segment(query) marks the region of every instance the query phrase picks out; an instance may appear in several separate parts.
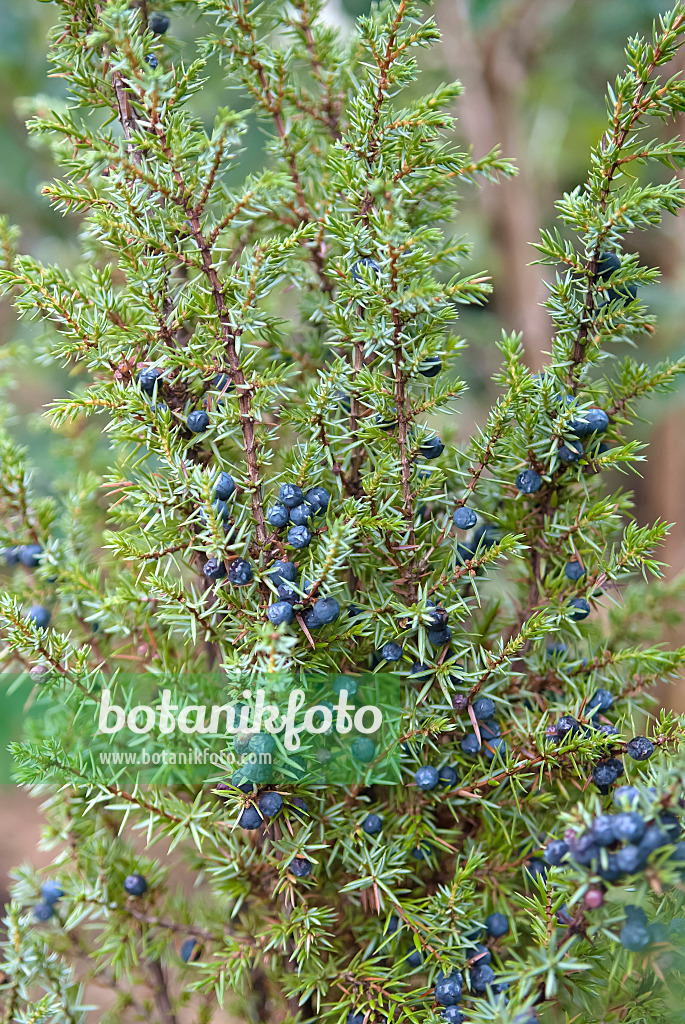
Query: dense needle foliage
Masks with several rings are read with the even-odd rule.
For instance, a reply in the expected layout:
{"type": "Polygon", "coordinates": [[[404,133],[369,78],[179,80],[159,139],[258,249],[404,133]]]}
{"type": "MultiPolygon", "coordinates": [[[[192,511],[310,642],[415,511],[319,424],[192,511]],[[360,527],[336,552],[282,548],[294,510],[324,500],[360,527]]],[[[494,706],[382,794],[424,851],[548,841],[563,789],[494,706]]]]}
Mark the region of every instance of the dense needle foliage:
{"type": "MultiPolygon", "coordinates": [[[[592,153],[588,181],[558,203],[558,228],[543,233],[536,249],[550,271],[551,351],[543,374],[528,370],[517,335],[500,338],[499,397],[481,427],[460,421],[458,306],[486,302],[489,277],[468,267],[469,243],[452,231],[458,199],[515,171],[502,155],[461,152],[452,141],[455,83],[420,96],[417,52],[440,38],[434,21],[413,1],[384,0],[347,40],[329,26],[317,0],[165,2],[60,0],[49,56],[69,90],[64,102],[37,100],[30,129],[53,153],[60,175],[43,193],[75,226],[82,258],[70,269],[39,264],[4,223],[1,281],[21,315],[41,322],[32,357],[71,368],[75,384],[46,414],[63,443],[73,444],[73,478],[35,486],[6,412],[0,438],[3,565],[0,642],[6,683],[47,708],[15,750],[18,778],[42,794],[54,866],[47,874],[21,869],[10,908],[1,997],[6,1021],[77,1022],[110,990],[98,1020],[212,1021],[226,1009],[252,1020],[513,1022],[682,1021],[683,922],[679,812],[685,768],[677,753],[684,726],[671,714],[648,718],[649,687],[674,677],[685,654],[662,643],[662,630],[679,598],[678,584],[661,583],[658,548],[668,525],[637,526],[622,480],[645,456],[632,431],[638,400],[674,386],[685,360],[648,367],[639,357],[640,338],[655,329],[639,290],[659,277],[633,254],[634,233],[685,206],[683,143],[668,136],[671,117],[685,108],[685,84],[667,68],[685,34],[683,6],[660,19],[652,40],[630,39],[627,70],[608,91],[608,128],[592,153]],[[358,746],[359,784],[342,786],[307,766],[278,787],[259,772],[146,787],[98,772],[89,758],[102,687],[130,708],[166,687],[178,706],[241,701],[269,676],[297,677],[304,669],[357,680],[370,670],[396,681],[401,706],[400,781],[365,786],[366,748],[358,746]],[[265,132],[264,172],[243,180],[241,141],[253,116],[265,132]],[[208,129],[194,110],[207,76],[226,76],[227,102],[208,129]],[[174,15],[190,7],[201,15],[193,60],[174,38],[174,15]],[[76,465],[100,466],[105,445],[109,469],[78,474],[76,465]]],[[[192,735],[188,747],[224,749],[226,738],[192,735]]],[[[167,737],[149,735],[147,748],[164,750],[167,737]]]]}

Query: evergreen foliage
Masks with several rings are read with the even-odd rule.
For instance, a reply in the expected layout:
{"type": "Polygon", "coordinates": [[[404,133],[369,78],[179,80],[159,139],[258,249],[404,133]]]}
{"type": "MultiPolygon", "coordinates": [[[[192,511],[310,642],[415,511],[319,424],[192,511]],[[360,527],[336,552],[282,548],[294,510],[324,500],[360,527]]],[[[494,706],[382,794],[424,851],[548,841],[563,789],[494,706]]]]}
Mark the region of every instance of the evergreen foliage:
{"type": "Polygon", "coordinates": [[[449,415],[460,410],[458,307],[487,301],[488,275],[465,269],[470,245],[451,229],[460,192],[515,171],[497,151],[478,158],[451,143],[456,83],[418,95],[418,52],[440,38],[435,22],[410,0],[384,0],[345,40],[325,21],[318,0],[252,6],[242,0],[197,0],[203,18],[196,59],[186,64],[174,39],[174,15],[187,5],[59,0],[50,58],[69,88],[65,102],[37,100],[30,128],[52,151],[61,174],[43,192],[78,228],[81,260],[68,270],[17,253],[17,231],[3,224],[1,281],[20,313],[44,325],[34,356],[74,371],[74,393],[50,409],[51,425],[75,447],[72,479],[37,488],[7,417],[1,432],[2,662],[52,705],[15,753],[19,779],[45,797],[46,845],[56,851],[50,875],[22,867],[8,912],[2,997],[6,1021],[85,1021],[92,978],[112,991],[113,1005],[99,1020],[176,1020],[211,1021],[221,1006],[250,1019],[306,1020],[517,1021],[682,1021],[682,849],[679,818],[685,767],[678,754],[683,725],[672,713],[646,718],[650,686],[675,677],[685,654],[663,644],[663,623],[676,616],[680,585],[661,582],[658,549],[669,525],[639,526],[612,470],[636,471],[645,454],[631,432],[639,400],[674,386],[685,359],[652,366],[625,352],[655,327],[639,291],[659,277],[626,248],[632,233],[685,206],[681,177],[685,148],[658,125],[685,109],[685,84],[667,69],[685,35],[684,5],[659,19],[652,40],[630,39],[627,70],[608,91],[608,128],[592,154],[588,181],[558,202],[559,227],[542,233],[538,259],[555,269],[547,303],[555,331],[544,374],[526,368],[518,335],[501,337],[500,395],[481,428],[464,424],[461,444],[449,415]],[[355,681],[370,669],[395,677],[402,693],[401,783],[368,787],[319,782],[305,768],[276,794],[258,773],[208,784],[145,787],[99,778],[88,758],[101,687],[115,687],[123,666],[139,684],[117,694],[133,708],[150,689],[170,689],[175,704],[215,703],[219,670],[221,700],[234,702],[266,676],[312,669],[355,681]],[[208,129],[193,110],[207,76],[220,73],[238,98],[208,129]],[[264,172],[240,181],[240,147],[253,112],[267,135],[264,172]],[[198,879],[192,894],[177,886],[175,867],[184,860],[198,879]],[[105,438],[108,470],[76,473],[77,459],[99,465],[105,438]],[[83,754],[65,746],[68,734],[83,739],[83,754]]]}

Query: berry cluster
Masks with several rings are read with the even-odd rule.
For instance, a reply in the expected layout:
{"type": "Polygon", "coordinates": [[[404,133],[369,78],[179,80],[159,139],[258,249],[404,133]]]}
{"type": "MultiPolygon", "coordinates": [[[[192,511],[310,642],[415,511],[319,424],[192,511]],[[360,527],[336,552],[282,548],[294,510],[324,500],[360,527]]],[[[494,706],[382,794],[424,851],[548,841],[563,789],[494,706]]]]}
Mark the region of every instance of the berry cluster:
{"type": "MultiPolygon", "coordinates": [[[[37,568],[40,564],[44,553],[42,546],[35,543],[6,548],[2,553],[6,566],[11,567],[20,564],[26,568],[31,569],[37,568]]],[[[51,619],[51,610],[40,604],[35,604],[30,607],[26,613],[25,618],[37,628],[43,630],[47,629],[51,619]]]]}
{"type": "Polygon", "coordinates": [[[495,717],[496,707],[494,701],[488,697],[482,697],[473,702],[472,709],[473,715],[477,721],[480,737],[476,734],[475,730],[465,735],[460,744],[463,752],[468,755],[477,755],[484,748],[485,757],[491,761],[499,751],[503,757],[506,751],[506,744],[501,735],[500,727],[495,717]]]}
{"type": "Polygon", "coordinates": [[[334,597],[328,596],[321,597],[308,604],[308,596],[312,588],[309,581],[303,580],[299,586],[297,582],[298,571],[295,563],[287,560],[277,560],[272,565],[268,574],[268,579],[275,591],[277,600],[270,604],[267,610],[267,616],[274,625],[290,624],[295,617],[298,606],[301,619],[308,630],[315,630],[332,623],[339,617],[340,611],[339,603],[334,597]]]}
{"type": "Polygon", "coordinates": [[[287,483],[281,486],[279,492],[279,501],[268,509],[267,518],[270,524],[279,530],[289,525],[287,540],[292,547],[299,549],[309,546],[312,539],[311,521],[314,517],[325,515],[330,502],[330,494],[324,487],[316,486],[309,489],[305,493],[297,484],[287,483]]]}

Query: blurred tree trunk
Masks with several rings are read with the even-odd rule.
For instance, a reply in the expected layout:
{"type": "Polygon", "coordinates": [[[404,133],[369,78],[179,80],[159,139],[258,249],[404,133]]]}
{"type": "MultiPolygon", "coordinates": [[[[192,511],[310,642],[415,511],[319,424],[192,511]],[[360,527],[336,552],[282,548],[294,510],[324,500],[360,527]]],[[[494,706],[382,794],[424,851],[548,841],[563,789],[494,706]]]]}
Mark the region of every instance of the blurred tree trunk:
{"type": "Polygon", "coordinates": [[[446,37],[445,56],[451,71],[465,85],[465,94],[460,98],[458,111],[466,138],[479,156],[500,145],[504,155],[515,160],[521,172],[516,178],[482,190],[480,197],[498,255],[499,265],[495,278],[494,305],[506,329],[523,332],[523,342],[530,365],[537,369],[543,364],[543,352],[549,349],[552,322],[542,304],[546,297],[541,267],[529,265],[536,255],[530,243],[537,238],[546,203],[532,168],[527,166],[526,129],[522,124],[519,99],[521,90],[547,35],[551,22],[575,0],[517,0],[503,5],[495,22],[478,31],[474,28],[471,0],[445,0],[438,11],[438,21],[446,37]]]}

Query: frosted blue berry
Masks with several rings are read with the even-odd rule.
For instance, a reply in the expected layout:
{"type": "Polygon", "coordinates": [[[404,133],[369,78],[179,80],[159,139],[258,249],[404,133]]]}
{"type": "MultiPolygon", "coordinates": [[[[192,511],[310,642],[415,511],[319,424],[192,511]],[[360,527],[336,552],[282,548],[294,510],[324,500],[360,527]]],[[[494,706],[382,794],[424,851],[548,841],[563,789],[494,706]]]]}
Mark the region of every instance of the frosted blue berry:
{"type": "Polygon", "coordinates": [[[331,496],[328,490],[321,486],[315,486],[307,491],[304,496],[304,500],[312,507],[315,515],[325,514],[329,506],[331,496]]]}
{"type": "Polygon", "coordinates": [[[228,569],[228,581],[235,586],[246,586],[252,581],[254,574],[251,565],[244,559],[239,557],[230,562],[228,569]]]}
{"type": "Polygon", "coordinates": [[[491,698],[485,697],[477,699],[473,704],[473,708],[474,714],[477,720],[482,721],[492,718],[497,710],[494,702],[491,698]]]}
{"type": "Polygon", "coordinates": [[[415,782],[417,787],[423,790],[432,790],[437,786],[439,779],[439,774],[437,768],[427,765],[419,767],[415,774],[415,782]]]}
{"type": "Polygon", "coordinates": [[[232,477],[227,473],[222,470],[217,477],[214,488],[214,493],[215,497],[226,502],[232,496],[235,490],[235,483],[232,477]]]}
{"type": "Polygon", "coordinates": [[[484,751],[486,759],[493,760],[498,753],[502,759],[505,757],[507,748],[505,740],[501,737],[496,737],[486,741],[484,751]]]}
{"type": "Polygon", "coordinates": [[[267,511],[266,517],[269,523],[276,528],[279,529],[287,525],[290,520],[289,509],[280,503],[270,507],[267,511]]]}
{"type": "Polygon", "coordinates": [[[268,571],[268,576],[272,583],[276,586],[284,582],[294,582],[297,578],[297,567],[293,562],[285,560],[275,560],[268,571]]]}
{"type": "Polygon", "coordinates": [[[291,523],[296,526],[306,526],[309,520],[314,513],[314,510],[308,502],[304,501],[297,505],[291,508],[289,514],[289,518],[291,523]]]}
{"type": "Polygon", "coordinates": [[[648,855],[642,847],[632,844],[628,844],[616,852],[616,864],[620,872],[626,874],[631,874],[640,870],[646,866],[648,855]]]}
{"type": "Polygon", "coordinates": [[[367,815],[362,822],[362,830],[368,835],[377,835],[382,830],[382,818],[377,814],[373,813],[367,815]]]}
{"type": "Polygon", "coordinates": [[[239,826],[245,830],[254,830],[260,827],[263,823],[261,816],[258,811],[254,806],[250,805],[243,810],[238,821],[239,826]]]}
{"type": "Polygon", "coordinates": [[[54,913],[52,905],[45,903],[39,903],[34,907],[33,912],[34,919],[38,922],[44,922],[50,919],[54,913]]]}
{"type": "Polygon", "coordinates": [[[531,469],[526,469],[516,476],[515,484],[520,493],[527,494],[531,494],[537,492],[542,486],[543,481],[538,473],[531,469]]]}
{"type": "Polygon", "coordinates": [[[574,559],[566,564],[565,569],[565,575],[570,580],[576,582],[583,578],[586,574],[586,569],[579,561],[574,559]]]}
{"type": "Polygon", "coordinates": [[[646,829],[646,823],[640,814],[636,812],[624,812],[617,814],[614,818],[614,830],[616,839],[630,843],[639,843],[645,835],[646,829]]]}
{"type": "Polygon", "coordinates": [[[53,880],[49,880],[41,886],[41,896],[44,903],[51,906],[64,896],[64,892],[60,885],[53,880]]]}
{"type": "Polygon", "coordinates": [[[292,604],[284,600],[280,600],[270,605],[267,610],[267,616],[270,622],[275,625],[290,624],[294,617],[294,613],[292,604]]]}
{"type": "Polygon", "coordinates": [[[187,422],[188,429],[195,433],[201,433],[207,430],[210,421],[207,413],[202,410],[195,410],[188,415],[187,422]]]}
{"type": "Polygon", "coordinates": [[[427,378],[431,378],[438,375],[442,369],[442,361],[439,356],[434,356],[428,358],[419,364],[418,371],[419,374],[427,378]]]}
{"type": "Polygon", "coordinates": [[[489,964],[475,964],[470,971],[470,987],[473,992],[477,994],[485,993],[487,987],[494,984],[496,976],[494,971],[489,964]]]}
{"type": "Polygon", "coordinates": [[[615,831],[615,816],[611,815],[600,815],[594,819],[591,827],[591,831],[594,839],[598,846],[603,847],[610,846],[618,837],[615,831]]]}
{"type": "Polygon", "coordinates": [[[307,858],[301,857],[295,857],[291,862],[289,866],[290,872],[296,877],[303,878],[309,875],[312,868],[312,864],[307,858]]]}
{"type": "Polygon", "coordinates": [[[447,1006],[440,1011],[441,1015],[448,1024],[464,1024],[466,1019],[462,1012],[459,1010],[458,1006],[447,1006]]]}
{"type": "Polygon", "coordinates": [[[559,866],[563,861],[569,850],[569,844],[562,840],[551,840],[547,845],[544,852],[545,859],[550,866],[559,866]]]}
{"type": "Polygon", "coordinates": [[[124,889],[129,895],[136,896],[141,896],[146,892],[148,887],[146,879],[141,874],[133,873],[125,878],[123,885],[124,889]]]}
{"type": "Polygon", "coordinates": [[[339,617],[340,611],[340,607],[338,601],[333,597],[325,597],[317,600],[312,607],[316,620],[323,625],[332,623],[339,617]]]}
{"type": "Polygon", "coordinates": [[[458,1004],[461,998],[463,985],[461,975],[457,972],[447,977],[439,979],[436,984],[434,992],[435,1000],[443,1006],[450,1006],[458,1004]]]}
{"type": "Polygon", "coordinates": [[[501,736],[501,730],[499,725],[495,719],[487,719],[479,723],[479,727],[482,739],[489,740],[501,736]]]}
{"type": "Polygon", "coordinates": [[[442,788],[449,788],[455,785],[457,782],[458,777],[457,772],[452,766],[444,765],[439,768],[438,774],[439,784],[442,788]]]}
{"type": "Polygon", "coordinates": [[[153,54],[149,54],[144,57],[146,63],[153,69],[156,69],[158,66],[158,61],[157,57],[153,54]]]}
{"type": "Polygon", "coordinates": [[[574,621],[582,621],[590,615],[591,607],[587,600],[580,598],[574,598],[569,602],[570,616],[574,621]]]}
{"type": "Polygon", "coordinates": [[[17,546],[13,546],[2,551],[2,556],[6,565],[9,566],[14,566],[20,562],[20,548],[17,546]]]}
{"type": "Polygon", "coordinates": [[[481,745],[476,737],[475,733],[470,733],[463,738],[460,745],[463,752],[468,755],[475,755],[479,753],[481,749],[481,745]]]}
{"type": "Polygon", "coordinates": [[[604,688],[599,688],[592,696],[589,701],[587,706],[588,710],[591,714],[602,713],[608,711],[613,706],[614,698],[612,694],[604,688]]]}
{"type": "Polygon", "coordinates": [[[312,535],[309,529],[305,526],[293,526],[288,530],[287,537],[288,543],[293,547],[297,549],[302,549],[308,547],[312,539],[312,535]]]}
{"type": "Polygon", "coordinates": [[[637,922],[629,921],[622,929],[620,933],[620,940],[623,946],[630,951],[635,952],[640,952],[648,948],[651,943],[648,927],[637,922]]]}
{"type": "Polygon", "coordinates": [[[214,580],[219,580],[226,576],[227,571],[225,564],[222,560],[215,558],[209,558],[203,567],[203,574],[208,578],[214,580]]]}
{"type": "Polygon", "coordinates": [[[151,32],[156,35],[162,35],[166,33],[170,25],[170,21],[168,17],[160,13],[153,13],[150,18],[149,23],[149,27],[151,32]]]}
{"type": "Polygon", "coordinates": [[[283,806],[283,797],[277,792],[273,791],[269,791],[262,794],[258,801],[259,810],[263,816],[271,818],[276,816],[281,810],[283,806]]]}
{"type": "Polygon", "coordinates": [[[597,408],[592,408],[581,414],[579,418],[572,421],[569,426],[569,430],[578,437],[585,437],[595,433],[602,433],[609,427],[609,418],[604,410],[597,408]]]}
{"type": "Polygon", "coordinates": [[[591,833],[586,833],[572,841],[569,845],[571,859],[582,866],[589,867],[593,862],[599,858],[599,849],[595,842],[591,833]]]}
{"type": "Polygon", "coordinates": [[[399,661],[402,658],[403,650],[402,646],[395,642],[391,641],[385,644],[384,644],[380,651],[380,655],[383,660],[387,662],[392,663],[399,661]]]}
{"type": "Polygon", "coordinates": [[[625,805],[633,806],[639,802],[639,792],[637,788],[629,785],[617,787],[613,795],[613,803],[620,807],[625,805]]]}
{"type": "Polygon", "coordinates": [[[612,786],[618,778],[618,774],[614,766],[610,765],[606,762],[601,762],[592,769],[592,779],[600,787],[612,786]]]}
{"type": "Polygon", "coordinates": [[[634,760],[641,761],[649,759],[652,755],[654,751],[654,746],[650,740],[643,736],[633,737],[627,744],[626,749],[630,757],[634,760]]]}
{"type": "Polygon", "coordinates": [[[453,515],[454,524],[460,529],[465,530],[469,529],[476,525],[477,519],[475,512],[467,507],[463,506],[455,511],[453,515]]]}
{"type": "Polygon", "coordinates": [[[503,936],[509,932],[509,920],[503,913],[495,912],[487,917],[484,922],[486,930],[491,937],[498,938],[503,936]]]}
{"type": "Polygon", "coordinates": [[[301,503],[304,497],[302,489],[298,486],[290,483],[286,483],[281,486],[279,490],[279,499],[281,503],[289,508],[292,508],[301,503]]]}
{"type": "Polygon", "coordinates": [[[41,557],[43,553],[43,548],[37,544],[22,545],[19,549],[19,560],[21,564],[29,568],[36,568],[40,563],[41,557]]]}
{"type": "Polygon", "coordinates": [[[26,619],[34,625],[38,629],[46,630],[51,620],[51,612],[43,606],[39,605],[35,605],[30,607],[26,615],[26,619]]]}
{"type": "Polygon", "coordinates": [[[141,390],[148,395],[152,395],[158,380],[162,377],[162,370],[155,367],[150,367],[143,370],[138,374],[137,379],[138,384],[141,390]]]}

